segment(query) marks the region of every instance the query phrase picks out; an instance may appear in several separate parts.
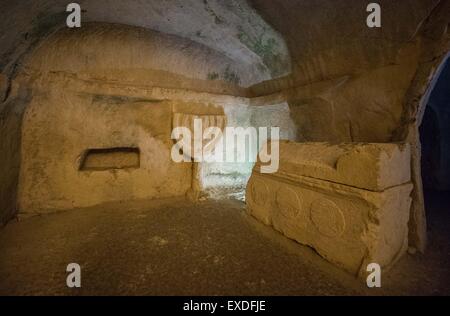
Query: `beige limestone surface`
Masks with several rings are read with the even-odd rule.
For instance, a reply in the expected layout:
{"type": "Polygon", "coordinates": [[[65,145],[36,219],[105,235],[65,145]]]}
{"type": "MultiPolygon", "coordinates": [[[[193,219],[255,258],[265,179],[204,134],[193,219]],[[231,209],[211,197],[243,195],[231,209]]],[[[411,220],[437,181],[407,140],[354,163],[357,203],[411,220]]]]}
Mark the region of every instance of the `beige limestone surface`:
{"type": "Polygon", "coordinates": [[[88,94],[65,91],[63,87],[56,85],[48,89],[44,89],[35,95],[25,114],[22,129],[22,163],[19,187],[19,205],[22,215],[79,207],[93,206],[105,202],[120,202],[126,200],[139,200],[184,195],[190,186],[191,165],[186,163],[176,164],[170,159],[172,112],[168,103],[122,96],[88,94]],[[125,165],[111,168],[111,162],[124,164],[110,156],[97,158],[95,165],[109,164],[110,168],[95,170],[81,168],[88,150],[109,149],[115,148],[136,148],[139,152],[138,165],[131,167],[125,160],[125,165]]]}
{"type": "Polygon", "coordinates": [[[306,144],[281,142],[280,147],[281,153],[291,152],[288,156],[281,154],[280,169],[276,174],[262,174],[256,165],[247,189],[247,207],[249,213],[267,225],[271,225],[285,236],[312,247],[323,257],[350,272],[356,274],[364,272],[369,263],[377,263],[384,267],[389,267],[406,252],[408,244],[408,224],[411,199],[410,194],[412,187],[408,173],[393,174],[393,178],[388,183],[386,171],[394,170],[402,164],[409,166],[409,156],[406,148],[396,144],[376,144],[331,146],[323,144],[306,144]],[[339,159],[345,160],[344,169],[364,172],[365,185],[378,178],[377,185],[389,183],[389,187],[381,185],[371,190],[356,187],[350,184],[358,184],[359,179],[339,177],[339,159]],[[323,152],[314,161],[314,153],[323,152]],[[351,158],[354,164],[348,163],[351,158]]]}
{"type": "Polygon", "coordinates": [[[17,73],[32,73],[24,61],[40,47],[40,58],[54,61],[56,67],[37,67],[38,72],[68,71],[77,78],[89,81],[92,93],[99,93],[101,80],[116,83],[123,77],[133,84],[155,87],[156,94],[174,96],[163,89],[168,87],[187,90],[175,93],[179,97],[189,99],[195,92],[213,98],[205,92],[254,97],[259,97],[257,104],[264,106],[285,102],[298,132],[296,139],[300,141],[355,142],[407,142],[411,144],[412,155],[411,166],[414,186],[410,225],[410,243],[424,252],[426,241],[426,222],[421,183],[419,125],[426,102],[422,98],[450,48],[449,24],[450,2],[437,0],[379,1],[383,9],[383,28],[370,30],[363,23],[366,17],[365,3],[329,0],[286,1],[282,0],[253,0],[224,5],[222,1],[115,1],[81,1],[84,22],[102,22],[102,26],[93,31],[65,32],[66,4],[55,0],[1,2],[0,37],[0,147],[2,153],[0,167],[0,221],[5,223],[17,214],[17,195],[21,153],[22,114],[29,104],[33,89],[28,82],[17,81],[17,73]],[[75,57],[70,63],[51,54],[60,52],[75,57]],[[49,40],[48,36],[61,28],[64,35],[49,40]],[[162,58],[160,64],[147,56],[162,58]],[[99,70],[93,77],[89,72],[93,69],[99,70]],[[256,82],[249,89],[241,86],[256,82]],[[65,44],[61,46],[50,44],[56,42],[65,44]],[[153,31],[145,32],[134,27],[153,31]]]}
{"type": "MultiPolygon", "coordinates": [[[[298,143],[290,141],[280,141],[280,166],[277,175],[305,176],[373,191],[381,191],[397,185],[409,182],[411,177],[409,163],[410,150],[408,144],[403,144],[345,143],[340,144],[320,143],[298,143]]],[[[257,163],[256,169],[260,167],[261,163],[257,163]]]]}

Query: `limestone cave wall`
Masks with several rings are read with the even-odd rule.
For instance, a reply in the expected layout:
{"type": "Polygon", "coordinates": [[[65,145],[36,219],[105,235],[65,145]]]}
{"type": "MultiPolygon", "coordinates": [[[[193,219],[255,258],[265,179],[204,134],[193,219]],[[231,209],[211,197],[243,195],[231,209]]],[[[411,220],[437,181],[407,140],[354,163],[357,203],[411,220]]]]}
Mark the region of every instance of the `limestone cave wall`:
{"type": "MultiPolygon", "coordinates": [[[[248,98],[238,96],[246,91],[237,84],[218,80],[201,79],[209,72],[219,68],[229,61],[226,57],[213,52],[198,44],[192,44],[182,51],[183,43],[145,29],[114,24],[92,23],[86,25],[81,33],[62,29],[46,39],[23,62],[23,70],[15,80],[31,89],[32,95],[27,105],[21,128],[21,162],[18,203],[21,216],[58,210],[91,206],[106,202],[184,196],[192,184],[192,162],[177,164],[172,161],[170,154],[173,143],[171,136],[173,114],[178,113],[188,115],[226,115],[228,126],[249,127],[253,125],[267,126],[269,116],[273,126],[281,126],[285,139],[292,137],[295,126],[283,124],[290,119],[287,107],[275,117],[264,108],[260,108],[258,118],[252,121],[253,113],[248,98]],[[96,168],[82,168],[91,151],[101,152],[91,160],[96,168]],[[132,150],[137,151],[138,166],[127,165],[127,159],[131,159],[132,150]],[[168,69],[163,67],[177,68],[176,75],[168,69]]],[[[205,188],[241,186],[243,191],[253,163],[240,164],[236,163],[203,164],[201,179],[205,188]]],[[[247,70],[242,65],[237,68],[245,74],[247,70]]]]}
{"type": "MultiPolygon", "coordinates": [[[[92,114],[97,118],[86,120],[93,133],[95,125],[110,121],[119,126],[117,116],[124,116],[130,123],[147,116],[161,116],[161,126],[140,120],[129,132],[137,135],[140,129],[147,129],[166,145],[168,108],[173,112],[178,101],[186,111],[194,109],[198,113],[231,113],[231,121],[257,126],[273,124],[283,128],[283,137],[299,141],[352,142],[407,142],[411,144],[412,172],[414,186],[410,228],[412,242],[423,249],[425,226],[420,173],[420,145],[418,128],[423,114],[423,98],[439,66],[450,49],[449,32],[450,0],[410,0],[398,1],[380,0],[383,14],[381,28],[370,29],[365,25],[367,1],[327,0],[301,1],[265,0],[237,1],[132,1],[111,3],[106,1],[80,1],[83,10],[83,27],[77,31],[64,29],[66,13],[64,0],[1,2],[0,90],[1,136],[0,190],[1,218],[4,222],[16,213],[16,197],[20,168],[24,170],[32,155],[23,151],[34,147],[37,135],[66,138],[70,124],[71,137],[76,134],[74,125],[70,122],[69,113],[80,122],[92,114]],[[72,96],[67,99],[77,104],[59,108],[62,91],[72,96]],[[40,107],[53,113],[48,119],[37,111],[40,107]],[[40,127],[46,124],[59,127],[46,132],[40,127]],[[57,86],[61,91],[51,93],[48,88],[57,86]],[[22,114],[29,105],[22,127],[22,114]]],[[[114,139],[118,142],[106,146],[134,146],[145,139],[130,141],[124,133],[114,139]]],[[[56,143],[44,145],[55,161],[62,150],[56,143]]],[[[81,148],[93,147],[91,143],[72,139],[81,146],[72,152],[70,158],[80,155],[81,148]]],[[[185,169],[167,166],[176,175],[185,169]]],[[[150,191],[163,184],[155,180],[150,191]]],[[[180,182],[179,193],[186,188],[180,182]]],[[[149,145],[144,151],[156,148],[149,145]]]]}
{"type": "Polygon", "coordinates": [[[191,170],[189,164],[175,164],[170,160],[171,106],[166,102],[148,99],[123,96],[67,91],[67,87],[52,83],[44,89],[34,86],[34,96],[25,113],[22,126],[21,161],[18,206],[23,215],[97,205],[106,202],[116,202],[130,200],[143,200],[157,197],[161,198],[185,194],[190,185],[191,170]],[[110,149],[111,153],[88,164],[89,150],[110,149]],[[124,148],[136,149],[136,158],[126,158],[124,148]],[[118,153],[123,152],[123,157],[113,158],[114,150],[118,153]]]}
{"type": "Polygon", "coordinates": [[[285,36],[292,60],[292,73],[287,77],[258,84],[251,87],[255,95],[268,95],[283,92],[290,106],[293,118],[299,127],[299,138],[308,141],[343,141],[386,142],[403,139],[398,136],[399,129],[408,119],[404,117],[405,97],[419,70],[420,65],[425,62],[422,58],[422,51],[427,51],[429,61],[434,58],[439,63],[448,47],[448,34],[447,30],[449,7],[448,1],[377,1],[383,9],[382,27],[371,29],[365,26],[367,1],[283,1],[253,0],[252,4],[272,26],[285,36]],[[430,41],[441,47],[440,51],[429,50],[430,41]],[[427,33],[429,29],[433,30],[433,36],[427,33]]]}

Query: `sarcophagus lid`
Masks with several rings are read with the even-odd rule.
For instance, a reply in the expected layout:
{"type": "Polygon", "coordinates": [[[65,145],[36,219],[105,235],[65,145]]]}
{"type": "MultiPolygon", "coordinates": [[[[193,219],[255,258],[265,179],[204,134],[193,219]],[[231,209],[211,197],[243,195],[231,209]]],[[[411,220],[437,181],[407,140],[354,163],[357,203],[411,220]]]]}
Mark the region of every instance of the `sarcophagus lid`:
{"type": "MultiPolygon", "coordinates": [[[[287,141],[279,141],[279,170],[273,175],[284,178],[288,178],[295,181],[296,177],[302,176],[346,185],[372,191],[380,191],[409,182],[411,177],[410,170],[410,148],[408,144],[392,143],[343,143],[339,144],[321,143],[298,143],[287,141]]],[[[261,163],[257,162],[254,171],[259,172],[261,163]]]]}

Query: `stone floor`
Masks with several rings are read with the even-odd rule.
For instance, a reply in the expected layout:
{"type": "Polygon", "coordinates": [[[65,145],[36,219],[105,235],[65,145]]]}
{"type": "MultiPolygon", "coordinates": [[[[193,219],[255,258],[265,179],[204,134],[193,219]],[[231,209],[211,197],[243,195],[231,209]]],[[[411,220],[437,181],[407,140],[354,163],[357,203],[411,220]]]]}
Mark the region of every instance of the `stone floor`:
{"type": "Polygon", "coordinates": [[[88,209],[67,211],[12,222],[0,230],[0,295],[204,295],[359,295],[450,294],[450,197],[434,194],[429,207],[429,230],[430,240],[427,254],[406,255],[391,271],[382,274],[382,289],[367,289],[365,284],[325,261],[312,250],[287,239],[246,215],[243,203],[236,201],[207,202],[186,205],[183,200],[169,200],[109,205],[88,209]],[[82,288],[73,290],[66,287],[66,265],[72,262],[80,263],[82,270],[82,288]]]}

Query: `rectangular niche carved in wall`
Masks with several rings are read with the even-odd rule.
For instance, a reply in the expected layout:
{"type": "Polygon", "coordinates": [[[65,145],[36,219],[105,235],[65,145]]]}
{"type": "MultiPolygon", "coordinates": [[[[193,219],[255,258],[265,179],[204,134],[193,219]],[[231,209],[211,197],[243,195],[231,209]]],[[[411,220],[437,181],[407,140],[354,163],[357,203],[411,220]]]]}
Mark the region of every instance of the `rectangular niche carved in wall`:
{"type": "Polygon", "coordinates": [[[139,148],[127,147],[121,147],[119,148],[89,149],[85,154],[81,162],[79,170],[84,171],[96,171],[116,169],[123,169],[140,168],[140,152],[139,148]]]}

